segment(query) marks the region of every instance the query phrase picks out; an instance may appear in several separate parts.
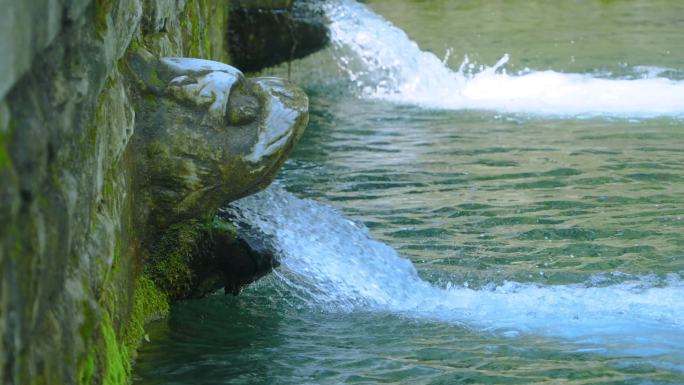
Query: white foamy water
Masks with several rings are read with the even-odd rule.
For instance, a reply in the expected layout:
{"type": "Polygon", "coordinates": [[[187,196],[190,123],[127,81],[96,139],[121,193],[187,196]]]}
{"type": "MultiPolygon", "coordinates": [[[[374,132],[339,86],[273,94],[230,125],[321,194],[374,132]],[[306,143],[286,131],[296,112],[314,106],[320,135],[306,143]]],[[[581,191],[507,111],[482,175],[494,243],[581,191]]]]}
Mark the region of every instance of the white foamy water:
{"type": "Polygon", "coordinates": [[[658,77],[660,73],[649,72],[640,79],[605,79],[582,74],[571,74],[552,71],[531,71],[517,75],[507,74],[504,67],[509,58],[507,54],[495,65],[474,74],[467,74],[468,65],[467,58],[459,71],[450,70],[435,54],[423,51],[404,32],[354,0],[340,0],[323,5],[325,12],[330,21],[331,41],[338,57],[338,64],[365,97],[441,109],[479,109],[540,115],[575,116],[607,115],[633,117],[684,116],[684,82],[658,77]]]}
{"type": "Polygon", "coordinates": [[[276,185],[265,191],[236,202],[232,210],[242,227],[258,232],[259,236],[269,238],[282,265],[276,273],[295,293],[314,306],[345,310],[360,308],[405,314],[409,316],[462,324],[481,331],[491,331],[506,337],[514,337],[523,334],[536,334],[567,339],[568,343],[610,354],[626,354],[642,356],[656,356],[666,364],[684,371],[684,283],[679,276],[673,275],[665,282],[653,283],[646,279],[604,287],[593,287],[589,284],[546,286],[528,283],[509,282],[502,285],[477,290],[459,286],[444,289],[436,287],[421,279],[410,261],[402,257],[392,248],[371,238],[366,227],[343,216],[332,207],[296,197],[276,185]]]}

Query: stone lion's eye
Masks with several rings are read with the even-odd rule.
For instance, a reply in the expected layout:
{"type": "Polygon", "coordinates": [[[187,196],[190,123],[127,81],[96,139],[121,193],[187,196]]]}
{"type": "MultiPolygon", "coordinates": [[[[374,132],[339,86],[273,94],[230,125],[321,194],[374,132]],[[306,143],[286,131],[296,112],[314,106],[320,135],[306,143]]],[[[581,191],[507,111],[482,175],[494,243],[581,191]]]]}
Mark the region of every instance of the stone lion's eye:
{"type": "Polygon", "coordinates": [[[181,87],[189,84],[196,83],[196,79],[186,75],[182,75],[175,78],[170,81],[169,86],[174,86],[181,87]]]}
{"type": "Polygon", "coordinates": [[[227,120],[230,125],[237,126],[247,124],[256,120],[259,112],[259,105],[258,101],[255,97],[243,94],[239,92],[233,92],[230,96],[227,108],[227,120]]]}

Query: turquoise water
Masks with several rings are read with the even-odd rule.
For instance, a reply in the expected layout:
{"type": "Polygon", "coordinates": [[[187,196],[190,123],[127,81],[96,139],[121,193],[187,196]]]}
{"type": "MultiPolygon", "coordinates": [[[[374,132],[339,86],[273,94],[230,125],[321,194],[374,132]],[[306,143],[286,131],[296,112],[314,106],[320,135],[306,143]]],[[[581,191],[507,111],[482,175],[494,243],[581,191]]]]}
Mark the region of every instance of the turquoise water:
{"type": "MultiPolygon", "coordinates": [[[[311,98],[311,126],[280,174],[278,186],[238,204],[241,220],[273,242],[283,265],[273,275],[250,286],[238,298],[220,295],[175,304],[170,319],[152,325],[135,367],[136,384],[336,384],[340,383],[463,384],[684,384],[684,168],[684,87],[681,83],[684,55],[678,45],[684,21],[684,6],[675,1],[583,1],[564,4],[545,2],[370,1],[368,5],[408,33],[409,38],[360,5],[345,1],[325,10],[334,20],[333,48],[295,65],[292,78],[305,87],[311,98]],[[510,60],[494,71],[493,65],[506,54],[510,60]]],[[[286,68],[273,70],[286,77],[286,68]]]]}

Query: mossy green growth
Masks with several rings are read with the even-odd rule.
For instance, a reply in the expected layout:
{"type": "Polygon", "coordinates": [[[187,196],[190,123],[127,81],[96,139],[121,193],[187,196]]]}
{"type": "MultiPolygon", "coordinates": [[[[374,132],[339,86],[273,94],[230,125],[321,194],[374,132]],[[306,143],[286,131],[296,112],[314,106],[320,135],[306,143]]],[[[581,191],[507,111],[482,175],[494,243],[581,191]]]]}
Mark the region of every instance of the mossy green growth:
{"type": "Polygon", "coordinates": [[[204,7],[206,14],[207,12],[207,17],[204,28],[202,28],[200,32],[202,37],[201,41],[203,45],[203,49],[204,53],[207,58],[212,58],[213,56],[210,31],[211,31],[211,27],[212,23],[211,14],[209,7],[204,7]]]}
{"type": "Polygon", "coordinates": [[[181,25],[183,32],[183,40],[188,43],[183,49],[185,56],[203,58],[227,62],[229,61],[225,38],[227,29],[229,1],[224,2],[209,0],[192,0],[187,3],[185,12],[181,19],[181,25]]]}
{"type": "Polygon", "coordinates": [[[134,357],[141,340],[145,334],[144,325],[148,322],[162,318],[167,316],[169,312],[169,299],[162,291],[158,289],[153,281],[143,274],[136,281],[132,308],[124,336],[124,344],[127,348],[129,357],[134,357]]]}
{"type": "Polygon", "coordinates": [[[128,49],[131,50],[138,50],[140,47],[140,45],[136,39],[133,39],[130,44],[128,49]]]}
{"type": "Polygon", "coordinates": [[[111,12],[114,1],[112,0],[99,0],[95,2],[95,9],[94,22],[96,27],[96,31],[100,34],[104,33],[108,26],[108,18],[111,12]]]}
{"type": "Polygon", "coordinates": [[[149,76],[150,80],[150,84],[152,84],[158,87],[163,87],[165,86],[165,82],[161,80],[158,73],[154,67],[150,67],[149,76]]]}
{"type": "MultiPolygon", "coordinates": [[[[77,384],[82,385],[97,383],[105,385],[121,385],[129,383],[131,368],[131,359],[135,357],[137,349],[145,333],[144,326],[147,322],[167,316],[169,312],[169,301],[167,296],[157,288],[153,282],[143,274],[138,276],[131,288],[132,296],[128,313],[123,313],[119,310],[124,303],[120,302],[127,296],[124,292],[122,297],[118,296],[121,292],[113,289],[117,274],[122,274],[120,267],[112,266],[104,279],[104,289],[99,299],[99,305],[95,308],[90,302],[84,302],[83,311],[84,319],[79,331],[84,341],[96,341],[79,361],[77,373],[77,384]]],[[[121,260],[118,255],[113,264],[117,265],[121,260]]],[[[115,246],[115,253],[120,254],[119,247],[115,246]]],[[[83,286],[88,290],[87,284],[83,286]]]]}
{"type": "Polygon", "coordinates": [[[79,367],[78,384],[81,385],[87,385],[91,384],[96,367],[95,364],[95,355],[91,351],[86,357],[79,367]]]}
{"type": "MultiPolygon", "coordinates": [[[[0,170],[1,170],[7,167],[11,167],[11,160],[8,150],[9,138],[12,132],[13,133],[15,128],[15,124],[13,120],[9,120],[8,126],[6,131],[3,131],[1,126],[0,129],[0,170]]],[[[0,117],[1,120],[4,117],[0,117]]]]}
{"type": "Polygon", "coordinates": [[[165,233],[157,244],[146,267],[146,273],[159,288],[171,299],[187,298],[192,293],[194,274],[193,267],[212,258],[210,254],[213,249],[213,238],[219,234],[228,234],[235,238],[236,229],[233,225],[215,216],[210,221],[190,220],[172,225],[165,233]]]}
{"type": "Polygon", "coordinates": [[[154,95],[149,93],[145,93],[144,95],[143,93],[143,97],[145,101],[145,102],[151,106],[156,106],[157,104],[157,96],[154,95]]]}
{"type": "Polygon", "coordinates": [[[230,59],[228,53],[228,43],[226,40],[228,28],[228,24],[229,2],[219,2],[213,7],[215,8],[209,10],[208,19],[208,28],[205,29],[205,41],[208,46],[209,58],[213,60],[229,63],[230,59]]]}
{"type": "MultiPolygon", "coordinates": [[[[80,360],[78,366],[78,375],[77,380],[79,385],[87,385],[91,384],[93,377],[97,368],[96,363],[96,357],[95,348],[94,350],[89,351],[86,357],[80,360]]],[[[82,313],[84,318],[83,323],[80,328],[81,338],[85,341],[89,341],[93,339],[96,325],[96,320],[94,312],[87,302],[83,303],[82,313]]],[[[85,291],[89,287],[85,281],[83,284],[85,291]]]]}
{"type": "Polygon", "coordinates": [[[201,251],[206,240],[207,224],[196,220],[189,220],[171,226],[162,237],[160,242],[158,242],[147,266],[146,272],[161,289],[172,299],[181,298],[191,290],[192,274],[191,265],[193,257],[201,251]]]}
{"type": "Polygon", "coordinates": [[[0,171],[8,166],[10,162],[10,158],[8,153],[6,144],[7,140],[6,139],[6,135],[2,133],[0,133],[0,171]]]}
{"type": "Polygon", "coordinates": [[[106,312],[101,321],[101,331],[104,343],[104,350],[103,358],[104,362],[103,373],[103,385],[124,385],[128,383],[131,369],[128,353],[126,347],[118,343],[115,331],[109,314],[106,312]]]}
{"type": "Polygon", "coordinates": [[[199,11],[197,0],[192,0],[187,3],[185,13],[181,19],[181,25],[184,31],[184,41],[190,44],[184,48],[184,55],[191,57],[204,57],[200,51],[200,47],[201,41],[198,10],[199,11]]]}

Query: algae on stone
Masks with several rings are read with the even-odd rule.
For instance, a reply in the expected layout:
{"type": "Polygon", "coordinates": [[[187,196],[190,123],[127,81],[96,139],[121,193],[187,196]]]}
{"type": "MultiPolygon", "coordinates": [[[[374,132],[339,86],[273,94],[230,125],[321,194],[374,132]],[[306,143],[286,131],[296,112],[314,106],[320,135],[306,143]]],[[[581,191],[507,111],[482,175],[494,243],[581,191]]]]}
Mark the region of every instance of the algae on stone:
{"type": "Polygon", "coordinates": [[[159,289],[156,285],[146,274],[142,274],[138,278],[135,283],[133,303],[130,319],[126,327],[123,340],[128,352],[128,357],[135,357],[137,347],[145,334],[144,325],[149,322],[157,320],[165,317],[169,314],[170,308],[168,294],[159,289]]]}

